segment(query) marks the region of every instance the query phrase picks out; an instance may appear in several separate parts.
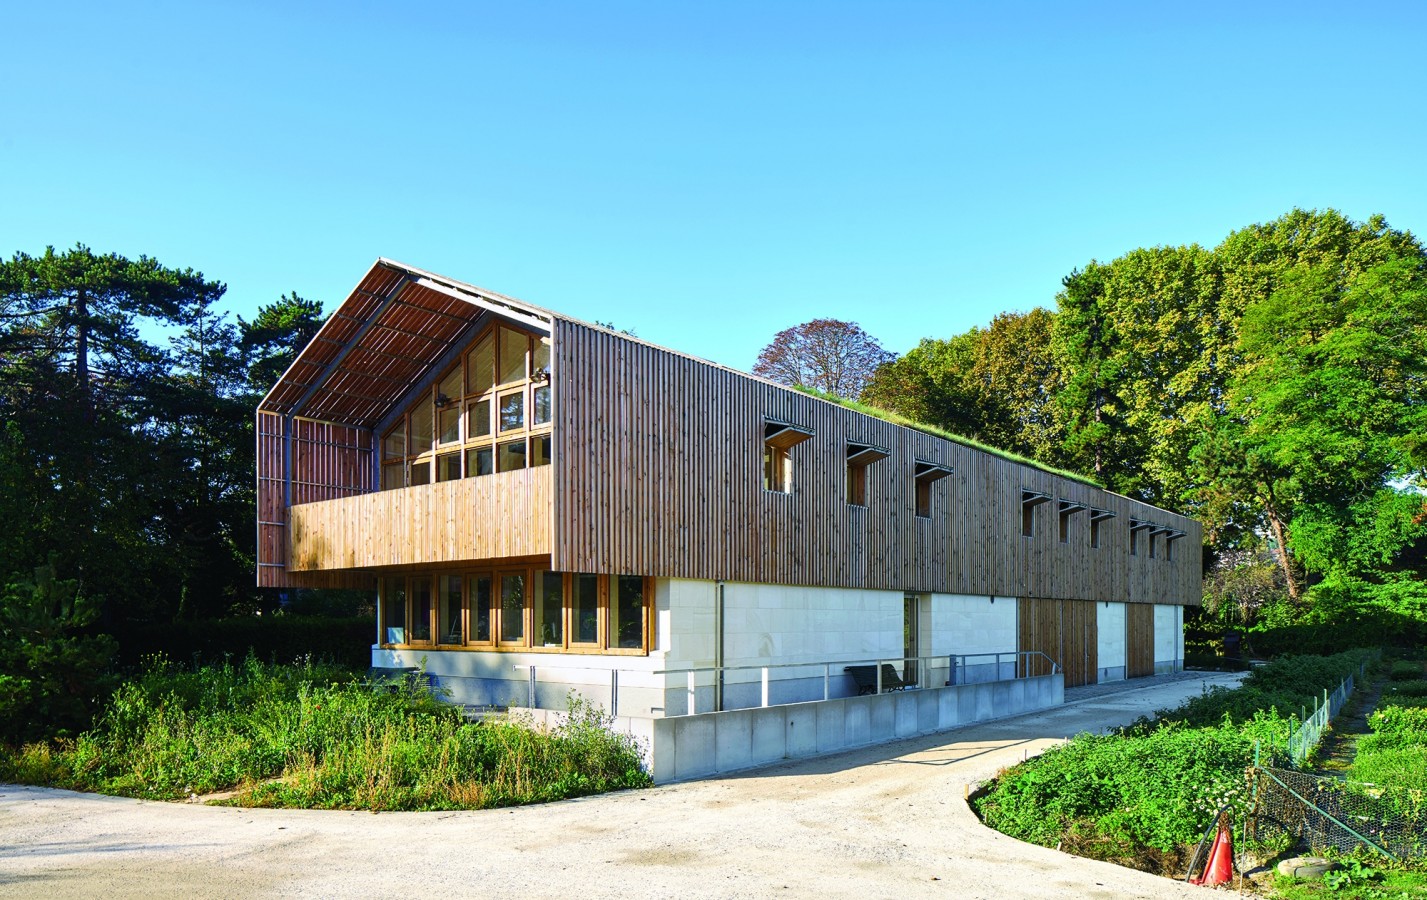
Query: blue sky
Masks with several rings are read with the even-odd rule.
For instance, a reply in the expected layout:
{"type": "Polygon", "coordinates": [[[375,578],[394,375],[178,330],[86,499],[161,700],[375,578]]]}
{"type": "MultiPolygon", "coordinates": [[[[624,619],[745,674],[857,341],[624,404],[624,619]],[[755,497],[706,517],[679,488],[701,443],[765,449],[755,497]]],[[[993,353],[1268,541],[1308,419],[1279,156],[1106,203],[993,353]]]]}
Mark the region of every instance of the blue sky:
{"type": "Polygon", "coordinates": [[[193,267],[228,284],[227,308],[245,316],[290,289],[335,307],[377,256],[388,256],[587,319],[609,321],[651,340],[746,370],[776,330],[822,315],[858,321],[894,352],[986,322],[998,312],[1052,304],[1062,276],[1088,261],[1155,244],[1215,243],[1233,229],[1302,207],[1335,207],[1358,219],[1380,211],[1397,227],[1426,232],[1427,4],[1071,4],[823,3],[641,3],[267,4],[12,4],[0,67],[0,254],[76,244],[193,267]]]}

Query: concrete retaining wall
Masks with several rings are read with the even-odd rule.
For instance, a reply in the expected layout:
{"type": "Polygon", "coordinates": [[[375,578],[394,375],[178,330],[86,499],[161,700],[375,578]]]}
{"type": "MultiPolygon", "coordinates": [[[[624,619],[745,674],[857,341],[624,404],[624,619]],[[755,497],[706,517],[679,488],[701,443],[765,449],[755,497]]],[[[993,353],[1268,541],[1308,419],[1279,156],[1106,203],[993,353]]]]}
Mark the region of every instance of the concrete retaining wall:
{"type": "Polygon", "coordinates": [[[652,719],[651,770],[656,783],[686,780],[776,763],[781,760],[819,756],[1060,705],[1064,700],[1063,674],[1031,678],[850,697],[781,706],[652,719]]]}

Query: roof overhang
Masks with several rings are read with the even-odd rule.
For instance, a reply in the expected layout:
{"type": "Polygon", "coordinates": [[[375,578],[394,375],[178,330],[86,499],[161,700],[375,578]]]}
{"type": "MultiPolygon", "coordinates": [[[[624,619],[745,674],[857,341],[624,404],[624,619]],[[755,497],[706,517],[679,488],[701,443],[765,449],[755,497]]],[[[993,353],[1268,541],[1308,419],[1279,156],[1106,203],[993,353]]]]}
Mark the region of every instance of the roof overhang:
{"type": "Polygon", "coordinates": [[[493,292],[386,259],[378,259],[345,301],[332,314],[258,406],[260,411],[317,419],[368,428],[374,427],[426,376],[430,368],[468,340],[477,324],[493,318],[548,335],[554,315],[548,311],[493,292]]]}

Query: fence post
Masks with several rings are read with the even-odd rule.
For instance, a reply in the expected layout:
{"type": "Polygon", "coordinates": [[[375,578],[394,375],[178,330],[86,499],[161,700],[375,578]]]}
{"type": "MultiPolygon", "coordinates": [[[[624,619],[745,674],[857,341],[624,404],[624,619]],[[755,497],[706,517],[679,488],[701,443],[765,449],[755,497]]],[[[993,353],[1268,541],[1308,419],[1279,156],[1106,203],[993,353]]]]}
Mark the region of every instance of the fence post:
{"type": "Polygon", "coordinates": [[[691,716],[696,714],[696,673],[691,669],[687,674],[687,714],[691,716]]]}
{"type": "Polygon", "coordinates": [[[882,676],[881,661],[877,660],[875,664],[876,684],[876,692],[879,696],[882,692],[882,676]]]}
{"type": "Polygon", "coordinates": [[[529,665],[529,706],[532,710],[536,708],[536,667],[533,665],[529,665]]]}
{"type": "Polygon", "coordinates": [[[761,668],[761,706],[765,708],[769,706],[769,682],[768,667],[765,666],[761,668]]]}
{"type": "Polygon", "coordinates": [[[611,669],[611,705],[610,714],[613,718],[618,716],[618,669],[611,669]]]}
{"type": "Polygon", "coordinates": [[[824,663],[824,672],[823,697],[824,701],[830,699],[830,663],[824,663]]]}

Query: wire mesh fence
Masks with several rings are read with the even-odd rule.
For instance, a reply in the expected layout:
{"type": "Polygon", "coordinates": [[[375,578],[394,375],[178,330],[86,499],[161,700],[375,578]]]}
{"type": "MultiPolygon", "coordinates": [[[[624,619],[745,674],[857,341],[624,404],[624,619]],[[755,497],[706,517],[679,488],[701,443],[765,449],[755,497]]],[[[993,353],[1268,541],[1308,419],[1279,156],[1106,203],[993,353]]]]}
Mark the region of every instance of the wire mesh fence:
{"type": "Polygon", "coordinates": [[[1252,841],[1285,849],[1301,845],[1315,851],[1335,850],[1346,854],[1363,847],[1400,860],[1427,860],[1427,802],[1413,791],[1392,791],[1361,783],[1273,767],[1261,767],[1250,771],[1255,783],[1256,802],[1246,821],[1246,836],[1252,841]]]}
{"type": "Polygon", "coordinates": [[[1355,677],[1349,674],[1332,693],[1324,689],[1321,704],[1316,698],[1314,712],[1310,715],[1305,715],[1301,725],[1288,737],[1288,754],[1295,765],[1301,765],[1319,744],[1331,721],[1346,703],[1353,692],[1355,685],[1355,677]]]}

